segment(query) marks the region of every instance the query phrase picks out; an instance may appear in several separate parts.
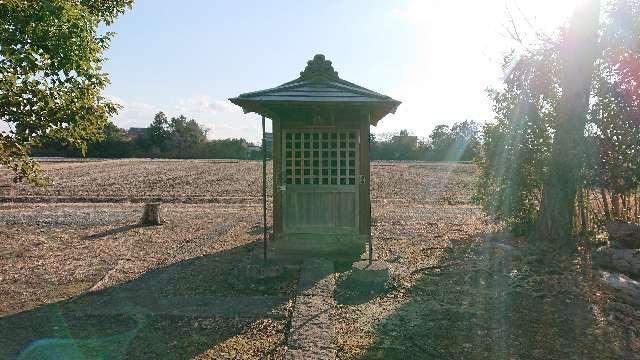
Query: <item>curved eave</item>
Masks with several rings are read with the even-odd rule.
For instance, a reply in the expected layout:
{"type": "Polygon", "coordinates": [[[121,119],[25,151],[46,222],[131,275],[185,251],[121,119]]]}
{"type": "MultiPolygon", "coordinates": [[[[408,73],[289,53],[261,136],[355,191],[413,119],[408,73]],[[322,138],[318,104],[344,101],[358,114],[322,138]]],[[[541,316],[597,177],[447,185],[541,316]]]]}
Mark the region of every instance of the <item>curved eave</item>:
{"type": "Polygon", "coordinates": [[[370,124],[376,126],[379,121],[390,113],[395,113],[401,102],[393,99],[386,100],[340,101],[341,100],[332,101],[312,99],[292,100],[270,100],[262,99],[260,100],[238,97],[229,99],[232,103],[241,107],[245,113],[255,113],[269,118],[273,118],[279,110],[275,109],[283,106],[300,107],[353,107],[365,109],[370,112],[370,124]]]}
{"type": "Polygon", "coordinates": [[[238,96],[238,98],[248,98],[255,99],[264,96],[271,96],[276,95],[280,92],[291,90],[295,90],[299,88],[312,87],[322,87],[329,88],[336,91],[344,91],[351,94],[355,94],[378,100],[393,100],[387,96],[368,89],[342,79],[336,79],[324,78],[321,76],[311,80],[306,80],[299,78],[276,87],[267,89],[244,93],[238,96]]]}

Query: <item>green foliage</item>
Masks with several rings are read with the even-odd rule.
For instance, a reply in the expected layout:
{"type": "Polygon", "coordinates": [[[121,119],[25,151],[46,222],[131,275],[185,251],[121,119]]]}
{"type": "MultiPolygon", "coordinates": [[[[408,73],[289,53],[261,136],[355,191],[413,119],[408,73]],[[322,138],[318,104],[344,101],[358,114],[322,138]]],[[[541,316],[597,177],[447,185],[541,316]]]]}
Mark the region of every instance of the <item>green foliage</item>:
{"type": "Polygon", "coordinates": [[[47,179],[37,165],[37,163],[30,158],[28,148],[24,145],[19,143],[12,137],[0,133],[0,163],[14,172],[15,176],[13,181],[18,182],[28,178],[33,184],[40,186],[44,186],[48,183],[47,179]]]}
{"type": "Polygon", "coordinates": [[[397,136],[390,136],[385,140],[378,140],[372,133],[371,144],[371,158],[377,160],[414,160],[437,161],[470,161],[476,157],[480,145],[478,126],[474,121],[463,121],[450,127],[446,125],[438,125],[432,132],[427,141],[420,141],[414,142],[407,130],[401,130],[397,136]]]}
{"type": "Polygon", "coordinates": [[[111,122],[109,122],[103,131],[103,136],[99,141],[88,144],[87,155],[98,154],[102,157],[107,158],[118,158],[125,157],[133,148],[130,141],[127,141],[125,137],[125,131],[111,122]]]}
{"type": "Polygon", "coordinates": [[[464,121],[449,127],[445,125],[440,125],[435,128],[429,136],[431,152],[430,156],[432,160],[447,161],[469,161],[474,159],[477,154],[479,143],[478,135],[479,131],[476,123],[472,121],[464,121]]]}
{"type": "Polygon", "coordinates": [[[605,26],[602,42],[604,46],[602,58],[597,62],[597,71],[594,77],[594,83],[592,96],[593,102],[590,113],[591,131],[588,135],[589,142],[594,148],[589,153],[592,157],[587,180],[591,184],[601,186],[612,191],[615,195],[625,195],[640,189],[640,19],[640,2],[621,1],[609,9],[609,21],[605,26]]]}
{"type": "MultiPolygon", "coordinates": [[[[517,234],[527,234],[538,214],[544,180],[548,171],[554,133],[557,126],[558,103],[561,95],[560,76],[562,68],[560,57],[562,36],[554,41],[548,41],[517,59],[513,53],[505,57],[504,68],[506,75],[503,89],[489,91],[497,118],[484,126],[480,155],[476,161],[479,167],[475,199],[494,220],[505,223],[517,234]]],[[[638,190],[640,182],[640,59],[638,51],[640,43],[640,28],[638,19],[640,3],[620,0],[612,3],[601,30],[602,37],[600,41],[603,51],[597,60],[591,95],[591,110],[588,117],[587,146],[584,150],[586,165],[582,172],[584,187],[603,187],[616,193],[627,193],[638,190]]]]}
{"type": "MultiPolygon", "coordinates": [[[[619,74],[621,66],[625,66],[626,61],[621,61],[615,68],[611,68],[610,64],[602,64],[596,77],[594,91],[594,101],[590,115],[593,130],[588,135],[588,139],[591,145],[595,147],[589,154],[594,158],[587,163],[591,165],[588,180],[593,185],[601,186],[610,190],[615,194],[621,195],[636,191],[640,186],[640,105],[639,99],[640,85],[635,80],[628,84],[622,84],[626,80],[619,74]],[[626,85],[632,89],[628,92],[624,90],[626,85]]],[[[640,61],[640,56],[635,55],[635,61],[640,61]]]]}
{"type": "MultiPolygon", "coordinates": [[[[196,158],[215,158],[244,159],[248,158],[248,143],[243,139],[233,139],[207,140],[207,130],[203,128],[193,119],[188,119],[183,115],[168,119],[163,112],[158,112],[149,127],[141,133],[129,134],[112,123],[108,123],[102,132],[100,140],[88,143],[86,155],[91,157],[104,158],[119,158],[140,157],[163,158],[179,158],[183,159],[196,158]]],[[[59,142],[49,141],[41,146],[33,149],[33,154],[37,156],[52,156],[75,157],[81,156],[80,151],[59,142]]]]}
{"type": "Polygon", "coordinates": [[[372,138],[370,144],[370,158],[378,160],[416,160],[420,159],[420,153],[416,137],[409,135],[408,130],[402,130],[397,134],[392,134],[385,136],[380,140],[376,139],[375,135],[371,134],[372,138]]]}
{"type": "Polygon", "coordinates": [[[477,186],[476,199],[495,220],[508,223],[516,234],[526,233],[534,222],[548,165],[551,147],[552,133],[559,94],[559,74],[558,45],[548,44],[543,47],[516,60],[513,54],[505,57],[504,68],[511,71],[505,79],[504,89],[489,91],[494,103],[495,121],[484,125],[481,155],[477,160],[480,170],[477,186]]]}
{"type": "MultiPolygon", "coordinates": [[[[200,144],[200,154],[207,158],[228,159],[246,159],[249,155],[247,152],[247,142],[243,139],[231,138],[233,139],[227,139],[213,140],[200,144]]],[[[262,159],[261,151],[257,157],[257,158],[262,159]]]]}
{"type": "Polygon", "coordinates": [[[168,130],[169,134],[170,152],[169,150],[170,157],[182,158],[187,157],[194,157],[197,152],[200,145],[206,142],[206,130],[201,127],[196,121],[192,119],[188,120],[183,114],[170,120],[168,130]]]}
{"type": "Polygon", "coordinates": [[[445,125],[437,125],[429,136],[430,143],[430,147],[434,158],[439,158],[444,159],[448,152],[451,144],[451,136],[449,126],[445,125]]]}
{"type": "Polygon", "coordinates": [[[49,141],[58,141],[79,148],[84,154],[87,142],[100,139],[103,128],[107,125],[109,117],[116,113],[118,106],[104,98],[100,93],[108,84],[107,75],[102,72],[103,53],[108,47],[113,33],[98,34],[97,29],[100,24],[111,24],[119,15],[132,6],[133,0],[78,0],[74,1],[62,0],[6,0],[0,2],[0,120],[9,124],[11,130],[0,132],[0,163],[16,172],[16,181],[26,180],[38,185],[44,185],[43,176],[36,163],[29,157],[31,147],[49,141]]]}
{"type": "Polygon", "coordinates": [[[147,131],[148,140],[151,149],[150,152],[152,157],[158,157],[169,149],[170,143],[169,145],[170,137],[169,122],[166,116],[163,112],[158,112],[154,117],[154,119],[147,131]]]}

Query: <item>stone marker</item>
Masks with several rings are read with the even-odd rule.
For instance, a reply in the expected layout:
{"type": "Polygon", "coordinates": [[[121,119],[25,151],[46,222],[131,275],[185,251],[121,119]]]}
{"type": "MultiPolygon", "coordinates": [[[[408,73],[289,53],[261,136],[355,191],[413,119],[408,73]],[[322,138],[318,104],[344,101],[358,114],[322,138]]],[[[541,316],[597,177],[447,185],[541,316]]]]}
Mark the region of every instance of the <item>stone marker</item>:
{"type": "Polygon", "coordinates": [[[160,208],[161,202],[154,202],[152,203],[147,203],[145,204],[143,216],[141,220],[141,224],[145,226],[154,226],[161,225],[160,208]]]}
{"type": "Polygon", "coordinates": [[[615,247],[631,249],[636,249],[640,248],[640,225],[623,221],[612,221],[607,224],[606,228],[609,235],[609,239],[612,244],[615,247]]]}
{"type": "Polygon", "coordinates": [[[622,249],[605,246],[597,249],[592,255],[594,264],[600,267],[606,268],[629,274],[640,275],[640,249],[622,249]]]}
{"type": "Polygon", "coordinates": [[[605,284],[618,291],[618,296],[631,305],[640,306],[640,282],[634,280],[622,274],[615,274],[602,271],[601,270],[599,280],[605,284]]]}

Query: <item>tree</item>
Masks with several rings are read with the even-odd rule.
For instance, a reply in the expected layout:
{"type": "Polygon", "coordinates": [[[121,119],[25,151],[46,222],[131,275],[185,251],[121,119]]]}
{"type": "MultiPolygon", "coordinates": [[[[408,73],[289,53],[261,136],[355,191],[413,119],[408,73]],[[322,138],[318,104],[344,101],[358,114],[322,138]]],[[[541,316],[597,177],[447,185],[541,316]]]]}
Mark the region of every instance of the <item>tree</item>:
{"type": "Polygon", "coordinates": [[[594,66],[598,53],[598,36],[600,5],[600,0],[590,0],[577,8],[561,48],[562,71],[560,81],[562,92],[559,103],[556,130],[553,141],[549,172],[543,188],[541,207],[532,237],[534,241],[558,245],[568,244],[573,235],[572,222],[575,206],[575,201],[584,159],[584,135],[588,112],[594,66]]]}
{"type": "Polygon", "coordinates": [[[478,126],[474,121],[466,121],[455,123],[450,127],[446,125],[437,125],[429,136],[430,151],[429,160],[440,161],[468,161],[472,160],[476,157],[479,145],[478,134],[478,126]]]}
{"type": "Polygon", "coordinates": [[[446,160],[459,161],[469,161],[474,159],[477,155],[479,145],[478,134],[479,133],[478,126],[474,121],[465,120],[464,122],[456,123],[451,127],[450,134],[452,141],[451,149],[450,149],[446,160]]]}
{"type": "MultiPolygon", "coordinates": [[[[509,226],[513,232],[523,235],[532,233],[540,210],[544,185],[549,173],[554,136],[558,131],[561,106],[563,64],[561,54],[564,34],[557,39],[547,39],[539,46],[515,59],[512,53],[505,57],[504,67],[506,75],[503,89],[491,92],[496,120],[485,125],[478,160],[479,172],[475,198],[492,218],[509,226]]],[[[599,51],[591,86],[590,109],[587,115],[586,140],[575,160],[578,168],[578,195],[574,202],[579,210],[573,213],[575,220],[580,220],[581,231],[590,230],[612,218],[640,218],[640,207],[629,206],[633,199],[640,203],[640,84],[637,80],[640,73],[640,49],[637,42],[640,34],[640,1],[615,0],[610,2],[601,23],[599,51]],[[594,207],[587,213],[591,197],[587,193],[600,196],[598,210],[594,207]]]]}
{"type": "Polygon", "coordinates": [[[170,153],[172,157],[182,158],[195,156],[199,145],[207,141],[206,135],[207,131],[203,128],[193,119],[188,120],[183,114],[177,117],[173,117],[169,123],[170,144],[171,148],[170,153]]]}
{"type": "Polygon", "coordinates": [[[167,151],[170,145],[170,133],[168,120],[165,114],[161,111],[155,114],[154,119],[147,131],[147,139],[142,139],[141,142],[147,142],[150,144],[143,144],[143,147],[149,148],[150,157],[160,157],[163,153],[167,151]]]}
{"type": "Polygon", "coordinates": [[[88,144],[87,151],[87,156],[103,158],[120,158],[127,157],[132,149],[132,143],[124,138],[125,133],[124,129],[118,127],[113,122],[109,122],[103,131],[103,138],[98,141],[88,144]]]}
{"type": "Polygon", "coordinates": [[[638,206],[632,216],[631,199],[635,191],[636,201],[640,201],[638,194],[640,187],[640,82],[638,78],[640,71],[640,49],[637,42],[640,31],[640,24],[637,20],[640,15],[640,2],[634,1],[620,0],[612,4],[607,11],[608,17],[602,32],[602,41],[603,55],[596,63],[596,74],[593,87],[588,138],[589,152],[590,156],[585,174],[587,185],[601,188],[599,192],[603,206],[605,222],[614,218],[630,220],[634,218],[638,219],[638,206]]]}
{"type": "Polygon", "coordinates": [[[124,129],[120,128],[112,122],[110,120],[103,130],[104,139],[101,141],[108,141],[115,142],[124,140],[124,136],[125,132],[124,129]]]}
{"type": "MultiPolygon", "coordinates": [[[[202,150],[197,157],[206,158],[233,159],[247,159],[247,142],[243,139],[238,139],[234,138],[232,139],[226,139],[212,140],[201,144],[200,147],[202,150]]],[[[258,158],[262,158],[261,151],[258,158]]]]}
{"type": "Polygon", "coordinates": [[[26,181],[43,186],[47,181],[35,161],[30,158],[31,148],[47,141],[58,141],[86,151],[87,141],[99,140],[110,116],[117,112],[118,106],[104,98],[101,93],[108,83],[107,75],[102,72],[103,53],[108,47],[113,33],[98,34],[99,24],[110,25],[119,15],[132,6],[133,0],[78,0],[74,1],[62,0],[9,0],[0,2],[0,120],[9,125],[9,130],[0,130],[0,163],[15,173],[15,181],[26,181]]]}
{"type": "Polygon", "coordinates": [[[451,133],[448,125],[437,125],[434,129],[429,136],[432,154],[431,156],[431,160],[441,161],[446,157],[452,144],[451,133]]]}

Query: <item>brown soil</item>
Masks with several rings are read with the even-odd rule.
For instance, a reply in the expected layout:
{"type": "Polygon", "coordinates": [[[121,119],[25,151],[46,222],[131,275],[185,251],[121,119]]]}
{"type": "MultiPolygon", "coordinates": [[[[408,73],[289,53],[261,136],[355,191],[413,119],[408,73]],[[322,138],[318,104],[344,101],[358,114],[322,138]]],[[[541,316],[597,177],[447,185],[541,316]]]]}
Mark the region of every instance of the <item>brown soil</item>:
{"type": "Polygon", "coordinates": [[[44,162],[43,166],[51,182],[50,187],[45,190],[33,188],[27,185],[14,185],[9,170],[0,170],[0,194],[6,198],[24,196],[44,196],[78,198],[85,200],[107,198],[111,200],[122,200],[151,198],[202,201],[218,198],[259,198],[261,194],[261,163],[256,161],[184,160],[156,160],[128,159],[122,160],[84,161],[70,162],[44,162]]]}
{"type": "MultiPolygon", "coordinates": [[[[0,358],[19,355],[36,358],[44,352],[72,348],[87,358],[283,358],[297,273],[293,268],[267,280],[247,275],[248,264],[253,264],[261,233],[260,162],[119,160],[44,164],[54,183],[48,192],[11,184],[8,172],[0,172],[0,234],[0,358]],[[142,207],[126,201],[161,197],[164,225],[157,227],[136,227],[142,207]],[[54,203],[10,203],[9,199],[18,197],[39,196],[54,203]],[[180,307],[162,303],[173,298],[180,307]],[[91,203],[106,198],[114,203],[91,203]],[[55,203],[63,197],[72,203],[55,203]],[[73,203],[74,199],[84,199],[85,203],[73,203]]],[[[559,257],[551,264],[527,253],[525,241],[504,235],[487,235],[494,230],[471,200],[474,169],[473,165],[381,162],[372,164],[372,185],[375,256],[389,263],[391,276],[384,290],[361,293],[347,286],[351,271],[346,267],[338,274],[334,317],[339,359],[451,358],[478,359],[634,359],[640,351],[639,310],[617,298],[597,282],[588,257],[592,244],[584,241],[578,253],[559,257]]]]}

